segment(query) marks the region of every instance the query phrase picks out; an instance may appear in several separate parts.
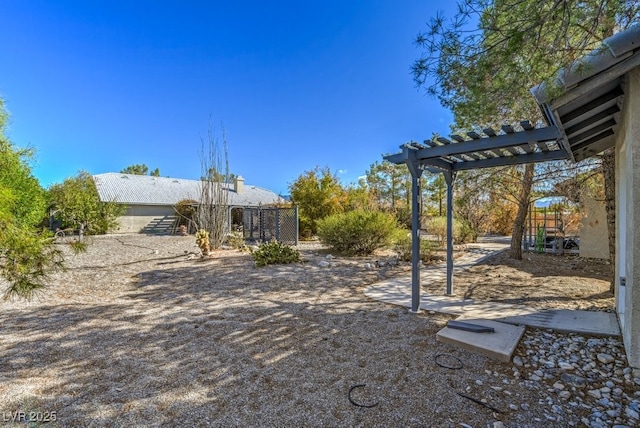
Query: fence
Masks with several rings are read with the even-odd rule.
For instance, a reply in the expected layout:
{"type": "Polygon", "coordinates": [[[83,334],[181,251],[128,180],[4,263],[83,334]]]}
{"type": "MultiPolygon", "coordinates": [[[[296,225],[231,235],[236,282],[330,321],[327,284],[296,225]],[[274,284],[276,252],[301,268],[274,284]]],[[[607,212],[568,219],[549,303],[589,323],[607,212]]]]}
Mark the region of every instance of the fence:
{"type": "Polygon", "coordinates": [[[258,207],[254,208],[242,208],[242,227],[244,239],[266,242],[273,240],[286,244],[293,245],[298,245],[298,207],[287,208],[275,207],[258,207]]]}

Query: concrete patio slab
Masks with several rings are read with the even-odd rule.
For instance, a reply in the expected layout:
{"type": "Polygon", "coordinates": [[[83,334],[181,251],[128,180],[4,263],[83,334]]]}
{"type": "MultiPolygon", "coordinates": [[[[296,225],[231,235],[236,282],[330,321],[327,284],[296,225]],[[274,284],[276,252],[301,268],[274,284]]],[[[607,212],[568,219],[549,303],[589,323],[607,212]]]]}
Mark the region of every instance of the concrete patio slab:
{"type": "MultiPolygon", "coordinates": [[[[495,320],[505,323],[540,328],[547,328],[559,331],[601,336],[619,336],[621,333],[615,313],[576,310],[542,310],[521,305],[508,304],[497,302],[479,302],[441,295],[431,295],[423,294],[421,298],[420,309],[458,316],[458,320],[481,319],[495,320]]],[[[410,279],[403,279],[390,280],[375,284],[365,289],[365,295],[374,299],[388,303],[411,308],[411,288],[410,279]]]]}
{"type": "Polygon", "coordinates": [[[494,318],[494,319],[513,324],[523,324],[530,327],[547,328],[564,332],[570,332],[600,336],[619,336],[621,333],[617,318],[616,313],[574,310],[547,310],[533,313],[526,315],[515,315],[511,316],[507,313],[503,313],[501,318],[494,318]]]}
{"type": "MultiPolygon", "coordinates": [[[[481,319],[499,321],[505,323],[540,328],[547,328],[559,331],[601,336],[617,336],[621,335],[616,313],[573,310],[542,310],[526,306],[494,302],[478,302],[445,295],[430,295],[421,293],[420,309],[458,316],[458,320],[481,319]]],[[[402,277],[379,282],[366,288],[364,292],[368,297],[379,301],[411,308],[411,277],[402,277]]],[[[455,260],[454,272],[463,270],[480,262],[487,257],[505,250],[508,246],[503,242],[482,243],[467,250],[463,256],[455,260]]],[[[446,266],[441,264],[421,269],[420,277],[423,284],[446,280],[446,266]]]]}
{"type": "Polygon", "coordinates": [[[525,326],[516,326],[496,321],[480,319],[465,319],[466,322],[493,328],[495,332],[487,333],[478,333],[446,327],[439,331],[436,336],[438,341],[462,348],[472,352],[478,353],[502,362],[509,362],[525,330],[525,326]]]}

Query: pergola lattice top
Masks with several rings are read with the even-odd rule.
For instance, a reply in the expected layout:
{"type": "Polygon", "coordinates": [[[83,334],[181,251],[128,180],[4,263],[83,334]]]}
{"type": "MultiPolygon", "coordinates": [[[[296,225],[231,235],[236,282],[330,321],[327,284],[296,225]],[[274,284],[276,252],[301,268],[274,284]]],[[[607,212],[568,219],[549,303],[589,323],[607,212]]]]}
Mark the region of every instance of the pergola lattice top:
{"type": "Polygon", "coordinates": [[[467,132],[468,140],[459,135],[452,135],[450,139],[439,137],[434,140],[426,140],[422,143],[410,142],[401,146],[402,152],[384,157],[387,161],[397,164],[405,163],[409,160],[414,161],[431,170],[448,171],[454,172],[461,170],[501,166],[564,159],[570,158],[563,146],[558,141],[562,136],[555,126],[536,128],[528,121],[522,121],[519,126],[523,129],[518,131],[509,125],[502,126],[500,132],[490,128],[483,129],[484,137],[476,132],[467,132]]]}

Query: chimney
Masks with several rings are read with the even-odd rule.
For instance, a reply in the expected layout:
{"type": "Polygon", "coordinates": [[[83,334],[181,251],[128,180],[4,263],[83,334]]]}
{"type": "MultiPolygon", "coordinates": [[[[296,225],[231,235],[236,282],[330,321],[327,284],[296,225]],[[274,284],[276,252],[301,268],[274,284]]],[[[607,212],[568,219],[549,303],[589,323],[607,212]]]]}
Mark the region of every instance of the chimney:
{"type": "Polygon", "coordinates": [[[241,176],[237,176],[235,179],[234,188],[235,192],[239,194],[243,192],[244,188],[244,178],[241,176]]]}

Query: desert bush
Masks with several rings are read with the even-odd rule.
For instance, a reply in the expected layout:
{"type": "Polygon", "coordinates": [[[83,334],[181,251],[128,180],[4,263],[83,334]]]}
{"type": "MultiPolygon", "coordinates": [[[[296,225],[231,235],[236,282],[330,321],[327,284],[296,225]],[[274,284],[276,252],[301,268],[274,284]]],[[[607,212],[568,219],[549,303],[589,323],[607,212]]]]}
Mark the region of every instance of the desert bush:
{"type": "Polygon", "coordinates": [[[83,253],[86,253],[88,249],[88,244],[86,240],[75,240],[75,239],[71,241],[70,240],[69,245],[73,253],[76,255],[83,253]]]}
{"type": "Polygon", "coordinates": [[[194,200],[188,199],[184,199],[179,201],[178,201],[174,207],[175,212],[178,214],[179,221],[179,225],[183,225],[188,226],[192,222],[196,220],[197,208],[198,202],[194,200]]]}
{"type": "MultiPolygon", "coordinates": [[[[412,241],[410,232],[404,230],[402,234],[395,240],[393,248],[398,254],[399,259],[403,261],[412,261],[412,241]]],[[[432,260],[433,246],[432,242],[427,240],[421,240],[420,245],[420,258],[424,263],[428,263],[432,260]]]]}
{"type": "Polygon", "coordinates": [[[362,255],[371,254],[374,250],[391,245],[398,229],[397,222],[394,215],[377,211],[354,210],[349,212],[333,215],[318,221],[318,235],[321,241],[330,246],[336,251],[345,255],[362,255]]]}
{"type": "Polygon", "coordinates": [[[287,264],[301,261],[300,255],[299,251],[292,247],[275,241],[261,244],[256,250],[252,250],[252,254],[254,258],[256,267],[265,266],[271,264],[287,264]]]}
{"type": "Polygon", "coordinates": [[[242,231],[231,231],[227,236],[226,241],[227,245],[231,246],[231,247],[240,251],[247,251],[248,248],[245,242],[244,236],[242,231]]]}
{"type": "MultiPolygon", "coordinates": [[[[437,235],[438,242],[441,247],[445,245],[447,236],[447,222],[446,217],[433,217],[427,221],[427,233],[437,235]]],[[[454,243],[460,243],[464,242],[464,234],[469,232],[459,220],[453,219],[453,235],[454,243]]]]}

